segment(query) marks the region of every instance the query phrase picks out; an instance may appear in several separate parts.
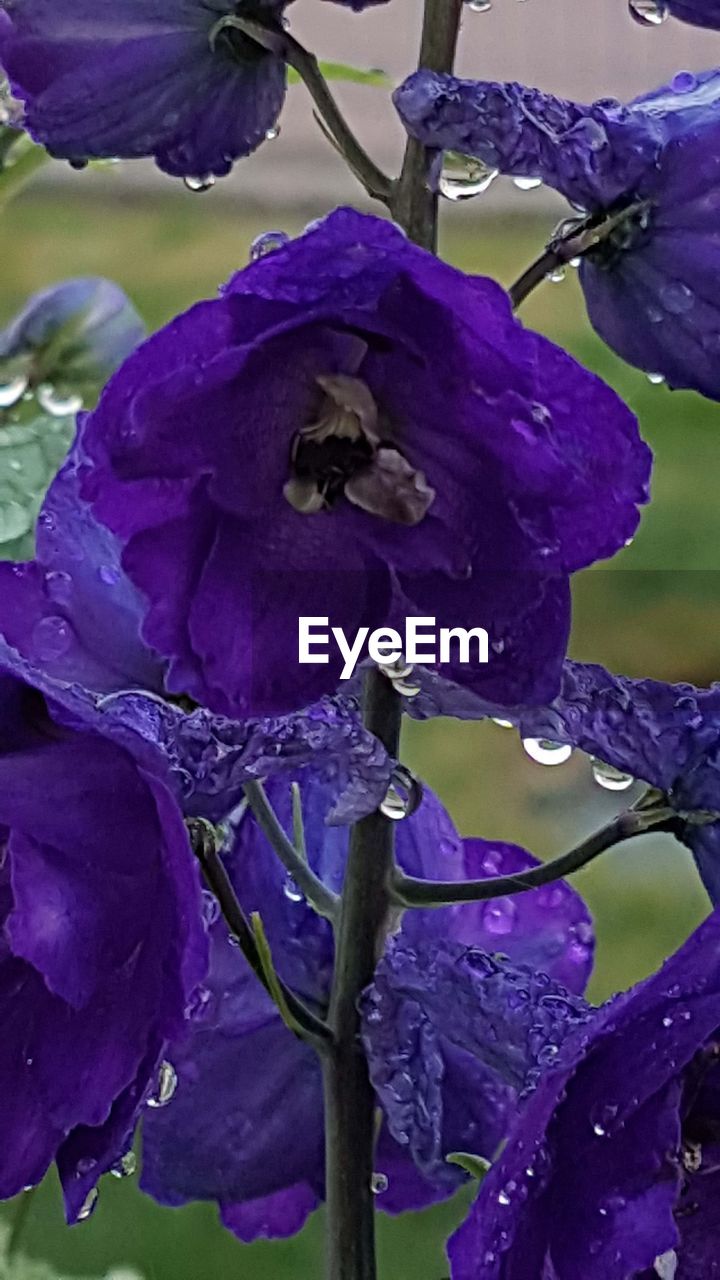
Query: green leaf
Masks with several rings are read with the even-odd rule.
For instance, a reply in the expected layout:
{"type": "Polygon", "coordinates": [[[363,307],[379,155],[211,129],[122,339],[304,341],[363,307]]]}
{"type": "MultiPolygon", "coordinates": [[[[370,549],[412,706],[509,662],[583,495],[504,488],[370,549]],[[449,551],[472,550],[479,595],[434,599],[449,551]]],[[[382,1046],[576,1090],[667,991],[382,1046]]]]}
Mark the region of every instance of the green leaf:
{"type": "Polygon", "coordinates": [[[479,1182],[483,1180],[491,1167],[491,1162],[479,1156],[470,1153],[462,1152],[454,1152],[446,1155],[446,1162],[460,1166],[463,1169],[479,1182]]]}
{"type": "Polygon", "coordinates": [[[253,912],[250,917],[250,921],[257,948],[258,955],[271,997],[274,1001],[283,1020],[290,1030],[297,1034],[303,1030],[288,1007],[282,987],[273,963],[271,950],[259,912],[253,912]]]}
{"type": "MultiPolygon", "coordinates": [[[[393,82],[384,70],[377,68],[363,69],[348,64],[330,61],[319,61],[319,68],[326,81],[341,81],[386,88],[391,86],[393,82]]],[[[288,83],[301,83],[301,76],[292,68],[288,68],[288,83]]]]}
{"type": "Polygon", "coordinates": [[[66,454],[74,434],[74,417],[54,418],[42,415],[33,417],[27,421],[8,422],[0,416],[0,559],[18,559],[32,557],[34,545],[34,526],[44,495],[66,454]]]}

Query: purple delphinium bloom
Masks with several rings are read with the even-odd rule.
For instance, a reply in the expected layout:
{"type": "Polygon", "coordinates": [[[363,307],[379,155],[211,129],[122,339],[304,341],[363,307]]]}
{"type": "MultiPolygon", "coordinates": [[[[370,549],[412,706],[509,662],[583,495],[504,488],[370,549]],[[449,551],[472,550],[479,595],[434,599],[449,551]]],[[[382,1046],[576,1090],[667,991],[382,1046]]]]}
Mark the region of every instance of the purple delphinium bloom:
{"type": "Polygon", "coordinates": [[[79,1219],[99,1178],[127,1152],[139,1112],[152,1093],[168,1040],[174,1040],[184,1026],[185,1012],[206,972],[207,952],[199,878],[180,811],[162,774],[149,773],[125,750],[88,727],[71,728],[39,692],[17,675],[11,654],[3,650],[0,666],[0,923],[0,976],[3,1030],[0,1067],[3,1145],[0,1160],[0,1198],[10,1197],[42,1178],[53,1159],[58,1163],[69,1222],[79,1219]]]}
{"type": "Polygon", "coordinates": [[[633,533],[647,490],[649,455],[629,411],[608,388],[559,349],[514,321],[504,292],[490,280],[467,277],[411,244],[396,227],[380,219],[341,209],[235,276],[219,299],[197,305],[143,345],[109,383],[97,410],[82,422],[80,439],[88,464],[82,493],[123,544],[123,569],[148,601],[142,635],[169,663],[167,686],[227,715],[272,714],[301,706],[335,689],[343,663],[333,643],[327,665],[298,663],[298,615],[326,616],[352,639],[358,627],[404,626],[408,615],[433,615],[439,626],[482,625],[490,632],[490,664],[461,663],[456,652],[444,666],[447,675],[479,686],[497,700],[537,702],[555,693],[568,627],[567,574],[617,549],[633,533]]]}
{"type": "Polygon", "coordinates": [[[717,1194],[720,1121],[720,913],[717,909],[658,973],[602,1007],[561,1045],[556,1067],[544,1075],[532,1097],[521,1110],[504,1151],[483,1182],[469,1217],[449,1243],[453,1280],[654,1280],[658,1277],[703,1280],[715,1274],[717,1262],[717,1194]]]}
{"type": "Polygon", "coordinates": [[[701,73],[679,72],[669,84],[626,105],[606,99],[587,105],[570,102],[519,84],[475,82],[419,71],[397,90],[394,100],[408,131],[430,146],[460,151],[477,157],[503,173],[541,179],[567,197],[575,208],[595,216],[600,226],[597,244],[581,257],[580,278],[591,323],[601,337],[628,362],[652,374],[662,375],[671,387],[695,389],[715,400],[720,398],[720,309],[717,303],[720,269],[716,233],[720,194],[720,72],[713,70],[701,73]]]}
{"type": "MultiPolygon", "coordinates": [[[[45,386],[55,397],[55,414],[59,414],[66,398],[94,401],[101,387],[145,336],[145,325],[120,287],[108,280],[90,277],[67,280],[36,293],[17,316],[0,333],[0,381],[5,385],[13,376],[33,388],[45,386]]],[[[65,412],[75,411],[79,405],[75,404],[65,412]]],[[[18,401],[23,390],[17,390],[18,401]]]]}
{"type": "MultiPolygon", "coordinates": [[[[197,1198],[218,1201],[224,1222],[243,1239],[296,1232],[324,1194],[322,1085],[319,1061],[312,1050],[292,1035],[228,938],[226,925],[220,920],[211,929],[212,958],[207,988],[191,1031],[168,1051],[178,1071],[178,1088],[171,1108],[145,1118],[142,1187],[162,1203],[178,1205],[197,1198]]],[[[592,931],[585,905],[568,885],[556,885],[510,900],[404,914],[396,946],[418,953],[418,983],[432,950],[454,948],[460,961],[500,950],[510,956],[520,996],[532,1012],[535,990],[530,967],[546,971],[541,995],[561,991],[574,1017],[583,1004],[565,990],[583,991],[592,961],[592,931]]],[[[491,1155],[506,1132],[514,1103],[522,1053],[517,1036],[512,1066],[467,1048],[443,1027],[437,1032],[440,1058],[435,1064],[436,1100],[428,1120],[437,1136],[437,1161],[420,1172],[405,1136],[396,1141],[397,1117],[382,1126],[376,1158],[377,1173],[388,1180],[377,1206],[392,1213],[424,1206],[452,1192],[465,1175],[443,1162],[443,1156],[457,1149],[491,1155]]],[[[278,973],[313,1008],[323,1010],[328,998],[333,964],[332,927],[309,908],[248,815],[243,816],[224,860],[245,911],[260,911],[278,973]]],[[[535,860],[515,846],[460,839],[438,801],[427,792],[417,813],[397,826],[397,855],[405,871],[424,875],[485,876],[527,868],[535,860]]],[[[321,774],[301,787],[309,862],[332,890],[342,887],[348,832],[325,822],[332,794],[321,774]]],[[[290,826],[289,783],[278,779],[267,789],[283,824],[290,826]]],[[[484,1009],[476,1024],[477,1031],[486,1015],[489,1029],[494,1015],[484,1009]]],[[[409,1016],[401,1011],[400,1024],[409,1035],[409,1016]]],[[[378,1103],[384,1106],[388,1095],[383,1084],[378,1103]]]]}
{"type": "Polygon", "coordinates": [[[25,104],[25,127],[53,156],[79,163],[91,158],[153,156],[160,168],[173,175],[194,178],[227,174],[237,158],[248,154],[260,144],[278,117],[285,94],[284,60],[223,19],[235,17],[262,24],[271,37],[282,35],[281,18],[287,0],[176,0],[169,6],[161,0],[123,0],[122,6],[106,0],[2,0],[6,22],[0,26],[0,58],[15,96],[25,104]]]}

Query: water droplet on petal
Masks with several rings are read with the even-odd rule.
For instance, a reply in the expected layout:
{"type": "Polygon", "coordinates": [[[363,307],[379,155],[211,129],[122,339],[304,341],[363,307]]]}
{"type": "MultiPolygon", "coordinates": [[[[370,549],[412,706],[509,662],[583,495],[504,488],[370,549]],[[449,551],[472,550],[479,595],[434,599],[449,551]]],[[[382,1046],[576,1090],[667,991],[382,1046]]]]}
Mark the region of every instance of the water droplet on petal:
{"type": "Polygon", "coordinates": [[[670,1250],[655,1258],[654,1265],[654,1270],[661,1280],[675,1280],[678,1264],[678,1256],[675,1250],[670,1250]]]}
{"type": "Polygon", "coordinates": [[[661,25],[669,15],[669,5],[668,0],[629,0],[628,8],[630,15],[639,25],[653,27],[661,25]]]}
{"type": "Polygon", "coordinates": [[[511,1198],[504,1189],[498,1193],[497,1198],[498,1203],[503,1206],[508,1206],[511,1202],[511,1198]]]}
{"type": "Polygon", "coordinates": [[[41,660],[52,660],[60,657],[67,652],[73,641],[73,630],[68,621],[62,617],[53,615],[41,619],[35,626],[32,633],[32,643],[37,657],[41,660]]]}
{"type": "Polygon", "coordinates": [[[391,783],[384,798],[379,806],[379,810],[386,818],[396,821],[402,820],[409,815],[412,805],[412,797],[398,789],[395,785],[391,783]]]}
{"type": "Polygon", "coordinates": [[[530,191],[535,190],[542,186],[542,178],[535,176],[517,176],[512,179],[514,184],[520,191],[530,191]]]}
{"type": "Polygon", "coordinates": [[[662,1020],[662,1026],[667,1029],[673,1025],[673,1019],[671,1015],[666,1015],[662,1020]]]}
{"type": "Polygon", "coordinates": [[[288,876],[285,880],[283,886],[283,892],[286,898],[295,903],[304,901],[304,896],[298,887],[292,876],[288,876]]]}
{"type": "Polygon", "coordinates": [[[202,913],[205,924],[209,927],[213,925],[218,919],[220,914],[220,908],[217,900],[213,893],[208,890],[202,890],[202,913]]]}
{"type": "Polygon", "coordinates": [[[265,141],[273,141],[279,137],[281,130],[278,124],[267,129],[265,133],[265,141]]]}
{"type": "Polygon", "coordinates": [[[24,375],[19,375],[6,382],[0,382],[0,409],[11,408],[21,400],[28,387],[28,378],[24,375]]]}
{"type": "Polygon", "coordinates": [[[490,186],[498,174],[498,170],[486,165],[478,159],[447,152],[444,158],[442,171],[438,183],[439,192],[445,198],[453,202],[457,202],[472,198],[485,192],[490,186]]]}
{"type": "Polygon", "coordinates": [[[661,288],[660,297],[665,309],[673,315],[685,314],[694,306],[695,296],[692,290],[682,282],[670,282],[661,288]]]}
{"type": "Polygon", "coordinates": [[[290,236],[285,232],[278,230],[271,230],[261,234],[252,241],[250,249],[250,260],[255,261],[283,247],[289,242],[290,236]]]}
{"type": "Polygon", "coordinates": [[[688,93],[696,89],[698,84],[697,78],[691,71],[680,71],[675,75],[671,81],[670,87],[677,93],[688,93]]]}
{"type": "Polygon", "coordinates": [[[183,179],[186,189],[194,193],[202,193],[206,192],[214,187],[216,181],[215,176],[211,174],[203,176],[188,176],[183,179]]]}
{"type": "Polygon", "coordinates": [[[134,1152],[130,1150],[109,1170],[114,1177],[121,1179],[132,1176],[136,1172],[137,1166],[137,1160],[134,1152]]]}
{"type": "Polygon", "coordinates": [[[102,565],[98,568],[97,573],[99,578],[105,585],[114,586],[120,582],[121,578],[121,572],[113,566],[102,565]]]}
{"type": "Polygon", "coordinates": [[[509,934],[513,930],[517,914],[517,906],[511,898],[499,898],[490,901],[484,906],[482,914],[483,926],[488,932],[496,936],[509,934]]]}
{"type": "Polygon", "coordinates": [[[386,1175],[380,1172],[373,1172],[371,1179],[371,1190],[374,1195],[380,1194],[386,1191],[389,1185],[389,1181],[386,1175]]]}
{"type": "Polygon", "coordinates": [[[45,576],[45,588],[48,598],[57,603],[67,604],[72,594],[72,578],[68,573],[61,571],[48,571],[45,576]]]}
{"type": "Polygon", "coordinates": [[[155,1092],[147,1099],[147,1107],[154,1109],[159,1109],[167,1105],[173,1097],[177,1087],[177,1074],[172,1064],[167,1061],[163,1061],[160,1067],[155,1092]]]}
{"type": "Polygon", "coordinates": [[[36,397],[41,409],[53,417],[64,417],[76,414],[83,408],[82,396],[75,394],[62,395],[56,388],[49,384],[43,384],[37,388],[36,397]]]}
{"type": "Polygon", "coordinates": [[[592,774],[595,781],[598,785],[607,790],[621,792],[629,789],[633,784],[635,780],[633,776],[616,768],[605,762],[593,757],[591,761],[592,774]]]}
{"type": "Polygon", "coordinates": [[[484,13],[490,11],[492,8],[492,0],[467,0],[467,8],[474,13],[484,13]]]}
{"type": "Polygon", "coordinates": [[[648,381],[653,385],[662,385],[665,381],[665,376],[660,373],[651,372],[646,375],[648,381]]]}
{"type": "Polygon", "coordinates": [[[522,743],[525,752],[534,761],[541,764],[551,766],[562,764],[568,761],[572,754],[572,746],[568,744],[557,743],[546,739],[523,738],[522,743]]]}
{"type": "Polygon", "coordinates": [[[88,1220],[94,1213],[98,1203],[99,1196],[97,1187],[94,1187],[89,1193],[78,1213],[77,1220],[80,1223],[88,1220]]]}
{"type": "Polygon", "coordinates": [[[512,722],[503,719],[492,717],[492,723],[499,727],[509,729],[515,728],[512,722]]]}

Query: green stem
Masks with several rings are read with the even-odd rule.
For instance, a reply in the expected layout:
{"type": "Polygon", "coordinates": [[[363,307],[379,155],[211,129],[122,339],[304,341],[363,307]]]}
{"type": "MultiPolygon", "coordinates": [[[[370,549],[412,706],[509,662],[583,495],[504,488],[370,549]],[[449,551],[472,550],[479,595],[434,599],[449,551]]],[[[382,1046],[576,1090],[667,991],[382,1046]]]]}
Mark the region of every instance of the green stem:
{"type": "MultiPolygon", "coordinates": [[[[328,1022],[333,1036],[333,1046],[324,1059],[328,1280],[376,1280],[372,1179],[375,1132],[375,1100],[360,1042],[359,996],[372,979],[385,939],[391,908],[387,889],[393,864],[394,824],[377,811],[357,823],[353,829],[343,890],[328,1022]]],[[[379,738],[391,756],[397,756],[401,721],[401,701],[390,681],[375,668],[365,676],[363,717],[366,727],[379,738]]]]}
{"type": "MultiPolygon", "coordinates": [[[[433,153],[411,137],[407,144],[401,175],[396,185],[390,206],[393,217],[406,231],[410,239],[431,252],[437,252],[438,199],[430,184],[433,153]]],[[[452,72],[464,0],[426,0],[419,67],[441,73],[452,72]]]]}
{"type": "Polygon", "coordinates": [[[600,855],[623,841],[653,830],[671,829],[677,817],[669,807],[659,809],[642,811],[630,810],[620,815],[569,852],[549,862],[522,873],[473,881],[427,881],[406,875],[398,870],[394,871],[391,882],[391,898],[402,907],[439,908],[452,904],[479,901],[528,891],[561,879],[583,868],[600,855]]]}

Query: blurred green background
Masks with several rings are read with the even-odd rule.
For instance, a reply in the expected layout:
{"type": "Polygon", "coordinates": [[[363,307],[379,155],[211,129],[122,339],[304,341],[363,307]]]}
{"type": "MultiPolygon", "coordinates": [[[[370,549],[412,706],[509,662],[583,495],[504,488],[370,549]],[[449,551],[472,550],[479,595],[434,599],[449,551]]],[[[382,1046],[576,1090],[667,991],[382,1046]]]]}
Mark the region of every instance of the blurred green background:
{"type": "MultiPolygon", "coordinates": [[[[654,386],[603,348],[589,328],[573,271],[562,284],[545,284],[526,304],[522,316],[607,379],[632,404],[656,456],[652,502],[635,541],[612,564],[584,573],[576,582],[573,657],[605,663],[619,672],[707,684],[717,677],[720,617],[720,505],[717,499],[720,452],[719,408],[692,395],[654,386]]],[[[121,283],[154,329],[196,300],[211,295],[228,275],[246,262],[251,238],[272,226],[296,233],[307,219],[302,210],[282,215],[248,214],[217,195],[141,198],[119,184],[114,199],[94,195],[93,175],[84,175],[63,192],[26,193],[5,211],[0,322],[9,318],[35,289],[69,275],[103,274],[121,283]]],[[[52,1260],[64,1274],[93,1274],[120,1263],[133,1263],[150,1280],[280,1280],[322,1276],[322,1214],[318,1214],[301,1236],[286,1242],[242,1246],[219,1228],[212,1206],[198,1205],[182,1211],[161,1209],[140,1195],[133,1183],[105,1179],[95,1217],[72,1231],[64,1226],[55,1178],[51,1176],[33,1200],[23,1241],[28,1254],[52,1260]]],[[[543,857],[563,851],[635,797],[636,790],[615,797],[593,784],[588,761],[578,754],[562,767],[546,768],[527,759],[515,734],[493,726],[439,721],[407,727],[403,755],[441,795],[463,833],[515,840],[543,857]]],[[[598,954],[591,994],[597,1000],[647,974],[686,937],[708,908],[686,853],[668,839],[647,837],[612,852],[575,880],[597,917],[598,954]]],[[[466,212],[445,209],[443,255],[467,270],[489,273],[508,285],[540,250],[553,218],[483,218],[480,199],[466,212]]],[[[447,1275],[442,1240],[464,1212],[463,1199],[423,1215],[391,1221],[379,1215],[381,1273],[385,1280],[438,1280],[447,1275]]]]}

